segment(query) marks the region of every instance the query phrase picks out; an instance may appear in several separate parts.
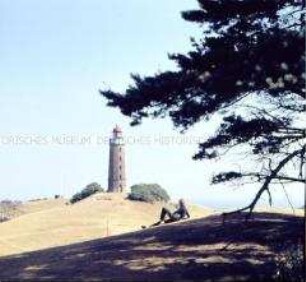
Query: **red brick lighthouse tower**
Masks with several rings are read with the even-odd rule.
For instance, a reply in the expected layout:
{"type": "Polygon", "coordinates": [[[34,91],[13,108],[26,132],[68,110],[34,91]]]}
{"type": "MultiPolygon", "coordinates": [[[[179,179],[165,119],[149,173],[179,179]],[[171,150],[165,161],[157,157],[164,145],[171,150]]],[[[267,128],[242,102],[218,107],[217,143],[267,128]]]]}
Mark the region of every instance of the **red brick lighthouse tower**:
{"type": "Polygon", "coordinates": [[[122,131],[117,124],[113,131],[112,136],[109,141],[110,150],[109,157],[108,185],[108,189],[107,192],[116,192],[118,193],[125,192],[126,188],[125,162],[124,142],[123,141],[122,131]]]}

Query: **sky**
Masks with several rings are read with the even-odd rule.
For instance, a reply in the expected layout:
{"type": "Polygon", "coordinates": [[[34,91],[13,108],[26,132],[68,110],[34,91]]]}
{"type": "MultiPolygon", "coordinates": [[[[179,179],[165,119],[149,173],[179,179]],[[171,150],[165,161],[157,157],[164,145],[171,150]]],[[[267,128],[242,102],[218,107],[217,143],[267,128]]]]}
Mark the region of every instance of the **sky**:
{"type": "MultiPolygon", "coordinates": [[[[158,120],[145,120],[141,126],[129,127],[130,120],[115,109],[106,106],[106,102],[99,94],[99,89],[122,91],[131,83],[130,74],[137,73],[144,75],[153,74],[160,70],[175,69],[175,65],[167,57],[168,53],[185,52],[190,49],[190,36],[200,36],[200,28],[181,19],[179,12],[197,7],[196,1],[186,0],[146,0],[114,0],[110,1],[92,0],[0,0],[0,171],[1,179],[0,200],[5,198],[23,200],[47,197],[59,194],[69,197],[93,181],[107,188],[108,150],[108,139],[115,124],[119,124],[123,129],[126,140],[127,178],[129,186],[138,183],[158,183],[166,189],[173,199],[182,198],[213,207],[231,208],[243,206],[251,200],[258,186],[210,186],[210,178],[221,169],[240,167],[245,160],[240,157],[223,162],[193,161],[191,156],[197,152],[197,143],[214,130],[214,124],[198,124],[182,136],[168,119],[158,120]]],[[[303,187],[290,187],[288,192],[295,206],[303,205],[303,187]]],[[[275,205],[287,206],[286,196],[279,188],[274,190],[275,205]]],[[[266,199],[262,199],[261,204],[267,204],[266,199]]]]}

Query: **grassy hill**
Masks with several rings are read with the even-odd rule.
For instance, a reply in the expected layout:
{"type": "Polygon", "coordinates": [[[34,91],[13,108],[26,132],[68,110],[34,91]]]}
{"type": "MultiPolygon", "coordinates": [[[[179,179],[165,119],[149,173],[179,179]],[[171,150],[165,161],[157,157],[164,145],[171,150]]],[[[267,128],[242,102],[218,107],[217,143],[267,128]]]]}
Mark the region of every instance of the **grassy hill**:
{"type": "MultiPolygon", "coordinates": [[[[57,199],[34,201],[25,203],[20,209],[23,214],[9,221],[0,224],[0,257],[3,256],[37,250],[79,242],[137,230],[143,225],[149,225],[156,221],[158,218],[162,204],[152,204],[141,202],[126,200],[124,196],[119,194],[105,194],[96,194],[91,197],[73,205],[66,205],[67,200],[61,198],[57,199]]],[[[211,214],[212,210],[206,209],[192,205],[190,207],[192,218],[198,218],[211,214]]]]}
{"type": "MultiPolygon", "coordinates": [[[[218,281],[271,281],[278,269],[276,266],[289,247],[296,248],[304,238],[304,226],[302,217],[285,215],[278,213],[257,213],[251,222],[246,224],[238,217],[231,218],[223,225],[221,216],[215,215],[205,218],[171,224],[130,233],[39,251],[0,258],[0,279],[20,279],[58,281],[75,279],[83,281],[99,281],[103,278],[118,280],[126,279],[130,281],[183,280],[218,281]]],[[[135,209],[150,208],[135,203],[135,209]]],[[[53,236],[65,234],[65,232],[55,232],[53,236]]],[[[83,209],[91,202],[82,204],[83,209]]],[[[77,206],[72,208],[78,210],[77,206]]]]}

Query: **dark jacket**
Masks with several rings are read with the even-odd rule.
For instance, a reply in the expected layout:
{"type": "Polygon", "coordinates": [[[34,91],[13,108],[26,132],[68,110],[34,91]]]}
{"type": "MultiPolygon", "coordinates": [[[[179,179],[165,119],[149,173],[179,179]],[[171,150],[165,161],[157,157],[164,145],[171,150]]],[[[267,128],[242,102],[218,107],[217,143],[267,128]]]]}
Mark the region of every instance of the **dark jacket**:
{"type": "Polygon", "coordinates": [[[176,210],[173,214],[173,217],[178,220],[180,219],[189,218],[190,218],[190,215],[186,207],[180,207],[180,208],[176,210]]]}

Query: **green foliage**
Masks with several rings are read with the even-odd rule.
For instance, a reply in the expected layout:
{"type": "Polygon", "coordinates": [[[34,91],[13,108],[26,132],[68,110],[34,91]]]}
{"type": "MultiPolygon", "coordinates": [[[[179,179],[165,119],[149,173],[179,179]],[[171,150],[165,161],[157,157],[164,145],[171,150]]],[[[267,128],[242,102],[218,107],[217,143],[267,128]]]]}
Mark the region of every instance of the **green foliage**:
{"type": "Polygon", "coordinates": [[[70,199],[70,203],[73,204],[86,198],[98,192],[104,192],[104,190],[101,186],[101,185],[95,182],[93,182],[85,187],[81,192],[77,193],[70,199]]]}
{"type": "Polygon", "coordinates": [[[305,268],[304,254],[303,250],[304,248],[303,244],[300,243],[288,244],[285,243],[279,247],[281,247],[281,252],[278,253],[275,260],[276,264],[276,273],[274,279],[276,281],[282,282],[289,281],[293,281],[300,282],[305,281],[305,277],[304,266],[305,268]]]}
{"type": "Polygon", "coordinates": [[[299,120],[303,120],[306,105],[305,92],[305,1],[289,0],[251,0],[247,1],[235,0],[198,0],[198,8],[181,13],[184,20],[198,24],[202,30],[202,38],[192,39],[190,51],[184,54],[177,53],[169,55],[169,59],[177,65],[176,69],[156,73],[148,76],[132,75],[133,82],[122,92],[107,89],[99,91],[107,100],[109,106],[119,108],[122,114],[131,117],[131,125],[139,125],[144,118],[163,118],[168,116],[173,122],[174,126],[184,131],[201,121],[211,122],[218,129],[209,135],[199,146],[199,150],[193,158],[197,160],[222,160],[228,152],[235,148],[245,149],[246,153],[258,161],[257,172],[245,165],[241,171],[222,171],[213,180],[213,184],[229,181],[252,181],[263,183],[251,204],[245,208],[252,210],[264,191],[270,195],[269,187],[271,183],[279,182],[285,184],[289,182],[305,183],[304,169],[306,162],[306,129],[299,120]],[[213,121],[213,117],[218,117],[220,121],[213,121]],[[290,169],[293,162],[296,169],[290,169]]]}
{"type": "Polygon", "coordinates": [[[131,192],[128,197],[131,200],[141,201],[148,202],[155,202],[162,201],[167,202],[171,199],[170,198],[166,190],[161,187],[160,185],[156,184],[136,184],[138,185],[133,185],[131,188],[131,192]]]}

